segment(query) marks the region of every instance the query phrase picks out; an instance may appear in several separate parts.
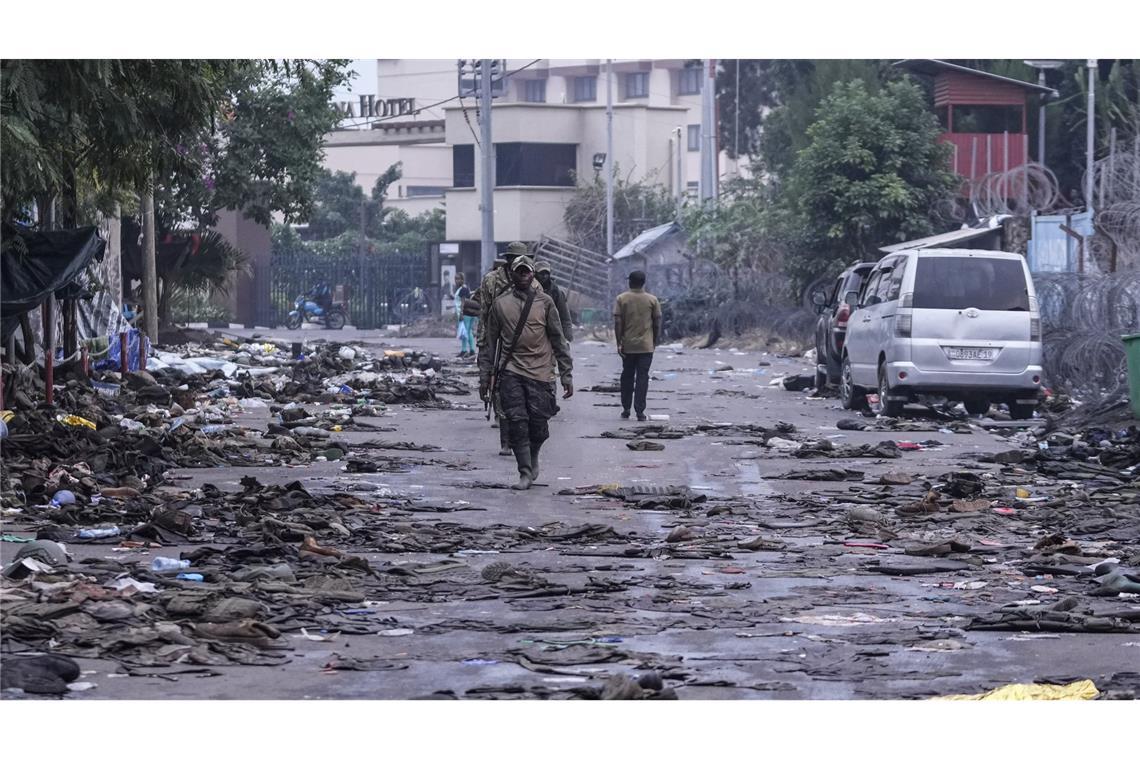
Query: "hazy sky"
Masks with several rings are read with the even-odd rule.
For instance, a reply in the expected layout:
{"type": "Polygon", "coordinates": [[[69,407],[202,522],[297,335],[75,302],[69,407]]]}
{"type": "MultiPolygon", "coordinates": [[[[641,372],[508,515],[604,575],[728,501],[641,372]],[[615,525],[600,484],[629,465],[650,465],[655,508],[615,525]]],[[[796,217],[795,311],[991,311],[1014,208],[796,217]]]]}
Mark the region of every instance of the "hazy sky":
{"type": "Polygon", "coordinates": [[[347,87],[337,88],[334,99],[338,101],[353,99],[349,97],[353,92],[360,93],[374,93],[376,85],[375,76],[376,69],[375,64],[376,59],[353,59],[350,69],[358,74],[347,87]]]}

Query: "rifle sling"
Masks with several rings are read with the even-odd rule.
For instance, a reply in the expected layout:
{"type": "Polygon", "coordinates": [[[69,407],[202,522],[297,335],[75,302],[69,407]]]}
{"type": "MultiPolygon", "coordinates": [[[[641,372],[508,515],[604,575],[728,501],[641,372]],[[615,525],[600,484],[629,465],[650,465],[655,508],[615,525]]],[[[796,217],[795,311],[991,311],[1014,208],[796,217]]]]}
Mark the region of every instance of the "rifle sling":
{"type": "Polygon", "coordinates": [[[512,340],[503,355],[493,375],[493,383],[509,363],[525,325],[532,305],[535,297],[535,291],[533,288],[529,290],[528,295],[515,328],[512,340]]]}

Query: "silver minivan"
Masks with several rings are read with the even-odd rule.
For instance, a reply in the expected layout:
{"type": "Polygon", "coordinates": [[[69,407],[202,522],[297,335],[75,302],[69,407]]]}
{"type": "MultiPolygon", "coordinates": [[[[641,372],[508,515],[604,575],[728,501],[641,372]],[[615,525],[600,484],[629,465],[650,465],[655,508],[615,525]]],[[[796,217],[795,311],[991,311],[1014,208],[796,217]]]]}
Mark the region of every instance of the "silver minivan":
{"type": "Polygon", "coordinates": [[[850,316],[841,364],[840,395],[844,409],[861,408],[869,391],[877,393],[883,415],[898,416],[905,403],[933,396],[963,402],[971,414],[985,414],[993,402],[1007,403],[1013,419],[1029,419],[1038,404],[1043,376],[1040,317],[1033,282],[1024,257],[1011,253],[981,250],[921,249],[890,254],[878,262],[865,281],[856,308],[850,316]]]}

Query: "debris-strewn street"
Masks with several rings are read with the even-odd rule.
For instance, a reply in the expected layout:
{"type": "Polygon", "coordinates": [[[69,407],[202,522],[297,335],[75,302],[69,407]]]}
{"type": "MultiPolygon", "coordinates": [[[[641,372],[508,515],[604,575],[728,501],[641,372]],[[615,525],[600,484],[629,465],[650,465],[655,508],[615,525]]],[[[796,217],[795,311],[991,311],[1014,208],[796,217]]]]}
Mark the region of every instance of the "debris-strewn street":
{"type": "Polygon", "coordinates": [[[653,362],[646,423],[619,419],[616,381],[621,365],[611,346],[581,335],[572,346],[577,392],[553,419],[537,486],[513,492],[514,461],[503,456],[476,394],[475,364],[455,359],[455,340],[308,331],[195,336],[204,342],[157,354],[163,366],[118,380],[105,372],[92,389],[73,379],[55,398],[72,416],[30,408],[16,411],[2,445],[4,512],[2,631],[5,699],[63,694],[70,700],[213,698],[705,699],[910,698],[978,694],[1010,684],[1049,684],[1103,699],[1135,697],[1140,685],[1140,553],[1140,435],[1132,423],[1075,414],[1020,423],[930,410],[892,421],[843,411],[836,399],[783,389],[780,378],[813,370],[808,361],[748,351],[662,347],[653,362]],[[80,673],[27,667],[31,651],[74,658],[80,673]],[[292,359],[290,345],[304,339],[303,360],[292,359]]]}

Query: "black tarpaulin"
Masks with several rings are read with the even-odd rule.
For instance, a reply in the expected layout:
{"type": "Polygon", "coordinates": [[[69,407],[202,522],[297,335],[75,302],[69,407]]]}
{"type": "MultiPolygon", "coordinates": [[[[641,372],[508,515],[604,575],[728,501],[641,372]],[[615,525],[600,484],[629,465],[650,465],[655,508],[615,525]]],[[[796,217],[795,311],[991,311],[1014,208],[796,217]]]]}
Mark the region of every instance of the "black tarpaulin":
{"type": "MultiPolygon", "coordinates": [[[[10,225],[4,225],[2,232],[4,245],[0,260],[0,312],[3,340],[7,339],[17,326],[20,316],[40,305],[50,293],[61,291],[73,283],[92,261],[102,261],[106,244],[94,226],[76,229],[45,232],[24,232],[10,225]],[[17,236],[23,241],[23,247],[15,242],[17,236]]],[[[64,292],[60,296],[74,296],[75,294],[64,292]]]]}

